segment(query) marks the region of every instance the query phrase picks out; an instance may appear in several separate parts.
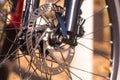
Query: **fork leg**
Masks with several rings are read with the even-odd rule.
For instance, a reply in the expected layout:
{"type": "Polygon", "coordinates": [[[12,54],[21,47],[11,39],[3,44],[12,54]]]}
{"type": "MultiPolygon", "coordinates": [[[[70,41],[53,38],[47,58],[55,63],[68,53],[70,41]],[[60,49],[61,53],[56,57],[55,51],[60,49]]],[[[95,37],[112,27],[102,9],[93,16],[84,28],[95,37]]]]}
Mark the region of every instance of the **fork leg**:
{"type": "Polygon", "coordinates": [[[73,35],[71,34],[75,35],[77,31],[77,22],[78,14],[80,10],[81,5],[82,5],[83,0],[68,0],[66,3],[66,26],[68,33],[68,34],[73,35]]]}

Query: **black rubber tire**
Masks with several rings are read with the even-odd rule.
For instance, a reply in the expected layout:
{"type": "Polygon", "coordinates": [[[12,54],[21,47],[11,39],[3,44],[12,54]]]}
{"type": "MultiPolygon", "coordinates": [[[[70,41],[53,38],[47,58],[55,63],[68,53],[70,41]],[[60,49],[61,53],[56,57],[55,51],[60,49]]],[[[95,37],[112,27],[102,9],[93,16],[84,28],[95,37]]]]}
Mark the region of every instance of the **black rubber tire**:
{"type": "Polygon", "coordinates": [[[111,80],[119,80],[120,78],[120,74],[119,76],[120,72],[120,0],[106,0],[106,2],[109,7],[109,12],[110,20],[112,24],[112,28],[113,36],[112,34],[113,38],[112,37],[113,41],[113,48],[112,53],[113,51],[112,60],[113,58],[112,65],[112,70],[113,70],[111,74],[111,80]]]}

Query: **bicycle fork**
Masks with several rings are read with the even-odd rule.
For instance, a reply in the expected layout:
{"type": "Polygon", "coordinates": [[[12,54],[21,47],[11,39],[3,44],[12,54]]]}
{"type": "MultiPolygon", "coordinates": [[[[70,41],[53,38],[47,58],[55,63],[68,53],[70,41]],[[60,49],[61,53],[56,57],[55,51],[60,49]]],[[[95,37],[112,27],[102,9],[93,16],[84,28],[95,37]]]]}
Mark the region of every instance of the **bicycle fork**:
{"type": "Polygon", "coordinates": [[[82,32],[85,32],[81,29],[82,30],[78,31],[79,29],[78,28],[78,24],[77,26],[78,22],[78,18],[81,14],[82,13],[80,9],[81,6],[83,2],[83,0],[69,0],[68,2],[67,0],[66,7],[66,16],[65,20],[66,18],[65,22],[66,20],[65,24],[67,32],[69,36],[69,40],[68,38],[67,42],[72,45],[77,45],[77,36],[78,38],[77,34],[78,33],[76,32],[81,32],[80,33],[79,33],[78,34],[79,35],[81,35],[81,33],[82,32]]]}

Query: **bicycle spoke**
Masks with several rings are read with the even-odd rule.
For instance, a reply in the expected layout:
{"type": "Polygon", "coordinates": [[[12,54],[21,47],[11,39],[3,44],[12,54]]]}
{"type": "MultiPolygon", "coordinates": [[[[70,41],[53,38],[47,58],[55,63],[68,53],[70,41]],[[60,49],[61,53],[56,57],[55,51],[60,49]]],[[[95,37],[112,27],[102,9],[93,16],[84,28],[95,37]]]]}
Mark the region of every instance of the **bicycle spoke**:
{"type": "Polygon", "coordinates": [[[84,72],[91,74],[96,76],[101,77],[105,79],[109,80],[109,78],[105,76],[102,76],[102,75],[91,72],[78,68],[72,66],[66,65],[69,66],[71,68],[84,72]]]}
{"type": "Polygon", "coordinates": [[[109,57],[107,56],[105,56],[107,55],[103,53],[105,52],[100,52],[99,50],[99,52],[95,50],[91,49],[85,45],[83,44],[78,42],[78,44],[84,47],[89,50],[94,54],[95,53],[98,55],[103,57],[109,61],[111,61],[109,57]]]}
{"type": "Polygon", "coordinates": [[[83,38],[92,34],[98,33],[100,31],[106,28],[108,28],[112,26],[112,24],[109,24],[100,29],[98,29],[93,32],[88,33],[83,36],[82,38],[83,38]]]}
{"type": "Polygon", "coordinates": [[[97,10],[99,11],[90,16],[85,19],[86,20],[87,20],[92,17],[100,13],[101,12],[102,12],[109,7],[107,5],[105,6],[99,10],[97,10]]]}
{"type": "Polygon", "coordinates": [[[53,62],[51,62],[51,66],[50,75],[50,80],[52,80],[52,74],[51,74],[53,66],[53,62]]]}
{"type": "MultiPolygon", "coordinates": [[[[91,38],[83,37],[80,39],[92,40],[92,41],[97,39],[95,38],[91,38]]],[[[105,40],[107,41],[103,40],[102,42],[104,43],[113,44],[113,41],[109,41],[105,40]]]]}
{"type": "MultiPolygon", "coordinates": [[[[17,59],[18,63],[18,67],[19,71],[18,69],[19,73],[20,74],[18,74],[20,78],[21,80],[22,78],[22,73],[21,75],[22,69],[21,71],[21,67],[20,63],[21,65],[20,58],[17,59]]],[[[19,54],[18,55],[19,57],[19,54]]]]}

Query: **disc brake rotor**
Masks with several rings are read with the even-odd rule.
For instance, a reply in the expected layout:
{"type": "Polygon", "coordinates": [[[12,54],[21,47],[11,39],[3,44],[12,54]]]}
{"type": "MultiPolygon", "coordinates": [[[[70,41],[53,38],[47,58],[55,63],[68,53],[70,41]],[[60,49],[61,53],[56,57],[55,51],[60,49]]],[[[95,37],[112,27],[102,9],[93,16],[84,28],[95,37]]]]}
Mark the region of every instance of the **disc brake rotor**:
{"type": "Polygon", "coordinates": [[[55,25],[56,25],[57,21],[56,22],[57,18],[55,17],[55,13],[57,12],[62,13],[65,11],[60,7],[56,5],[46,4],[41,6],[33,12],[29,20],[28,25],[28,29],[26,35],[26,42],[27,50],[29,53],[29,54],[33,60],[33,63],[36,68],[40,71],[47,74],[58,74],[68,69],[68,66],[71,62],[73,58],[74,54],[74,47],[71,47],[70,45],[63,43],[60,44],[56,46],[53,46],[49,44],[49,38],[54,31],[53,31],[55,27],[52,26],[55,25]],[[37,24],[39,21],[39,25],[37,24]]]}

